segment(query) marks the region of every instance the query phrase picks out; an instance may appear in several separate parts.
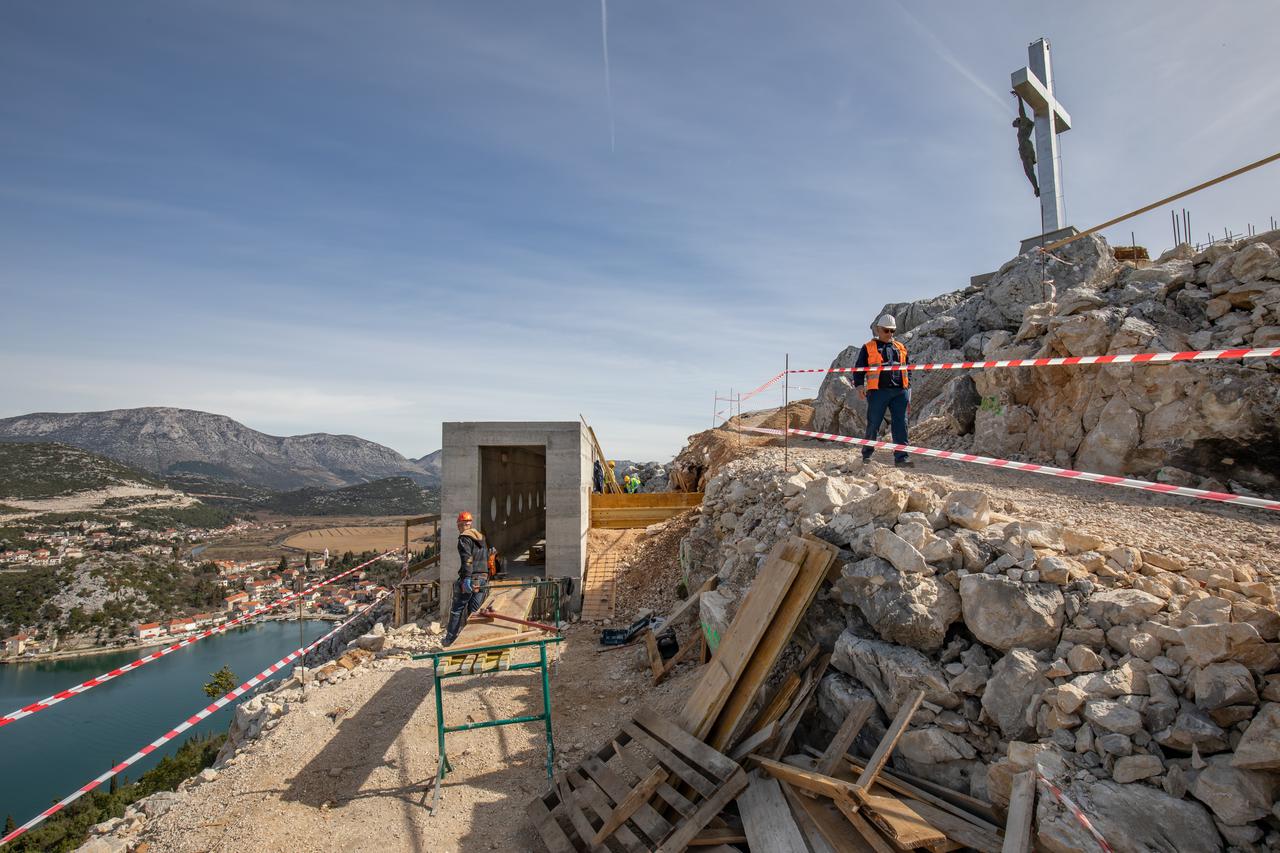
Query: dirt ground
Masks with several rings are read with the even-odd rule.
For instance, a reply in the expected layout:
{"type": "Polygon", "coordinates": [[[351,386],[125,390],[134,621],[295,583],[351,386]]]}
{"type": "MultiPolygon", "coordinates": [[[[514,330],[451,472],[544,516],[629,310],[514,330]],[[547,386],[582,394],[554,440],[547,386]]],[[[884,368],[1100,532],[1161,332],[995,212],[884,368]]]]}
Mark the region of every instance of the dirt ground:
{"type": "MultiPolygon", "coordinates": [[[[312,692],[215,780],[196,788],[168,813],[148,825],[149,853],[262,850],[446,853],[457,851],[542,849],[524,820],[527,801],[547,790],[542,724],[524,724],[448,734],[446,748],[453,770],[444,781],[440,814],[430,817],[431,781],[436,771],[437,751],[430,661],[387,661],[351,679],[312,692]]],[[[598,627],[581,623],[570,627],[551,678],[554,736],[559,756],[574,764],[599,747],[644,703],[667,714],[680,706],[696,678],[692,664],[681,664],[674,677],[652,689],[640,646],[598,653],[598,627]]],[[[541,693],[536,670],[452,680],[442,694],[448,724],[540,712],[541,693]]]]}

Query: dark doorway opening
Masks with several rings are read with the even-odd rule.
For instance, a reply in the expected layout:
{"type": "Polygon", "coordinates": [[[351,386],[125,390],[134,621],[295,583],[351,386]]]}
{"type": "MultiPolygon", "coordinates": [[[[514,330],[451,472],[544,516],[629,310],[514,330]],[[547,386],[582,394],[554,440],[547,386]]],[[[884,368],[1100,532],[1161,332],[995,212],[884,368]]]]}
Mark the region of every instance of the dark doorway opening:
{"type": "Polygon", "coordinates": [[[546,447],[539,445],[519,445],[515,446],[480,446],[480,517],[476,520],[490,547],[497,549],[504,564],[506,577],[541,577],[545,576],[546,526],[546,447]]]}

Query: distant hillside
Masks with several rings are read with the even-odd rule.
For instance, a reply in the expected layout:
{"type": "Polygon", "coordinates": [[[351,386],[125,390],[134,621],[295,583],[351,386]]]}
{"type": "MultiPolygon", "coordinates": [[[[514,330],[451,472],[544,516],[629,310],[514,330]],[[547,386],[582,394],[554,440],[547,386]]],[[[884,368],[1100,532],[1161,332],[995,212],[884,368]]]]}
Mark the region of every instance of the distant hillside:
{"type": "Polygon", "coordinates": [[[284,514],[305,516],[348,515],[406,515],[435,513],[439,510],[439,491],[422,487],[406,477],[392,477],[329,491],[311,488],[297,490],[277,495],[259,504],[259,508],[284,514]]]}
{"type": "Polygon", "coordinates": [[[0,496],[25,500],[36,500],[119,486],[142,486],[163,487],[161,483],[153,477],[99,455],[78,448],[56,443],[0,443],[0,496]]]}
{"type": "Polygon", "coordinates": [[[427,485],[440,486],[442,479],[442,450],[437,450],[422,457],[416,460],[416,464],[428,474],[432,478],[427,485]]]}
{"type": "Polygon", "coordinates": [[[85,413],[37,413],[0,420],[0,441],[55,441],[92,451],[140,469],[164,476],[196,476],[205,481],[226,481],[278,491],[311,488],[331,489],[391,477],[407,477],[422,484],[437,484],[438,477],[387,447],[353,436],[318,433],[280,438],[259,432],[225,416],[184,409],[156,407],[85,413]]]}

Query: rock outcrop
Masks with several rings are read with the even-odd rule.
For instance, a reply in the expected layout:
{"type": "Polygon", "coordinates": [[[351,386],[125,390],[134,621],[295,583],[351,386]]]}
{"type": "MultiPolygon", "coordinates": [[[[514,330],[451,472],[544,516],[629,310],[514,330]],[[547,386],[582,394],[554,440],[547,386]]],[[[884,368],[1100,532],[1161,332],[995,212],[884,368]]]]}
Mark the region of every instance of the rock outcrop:
{"type": "MultiPolygon", "coordinates": [[[[974,452],[1111,474],[1130,474],[1164,482],[1240,492],[1280,490],[1280,383],[1274,359],[1183,364],[914,372],[911,377],[913,416],[918,426],[929,424],[965,439],[974,452]]],[[[1096,236],[1085,237],[1044,258],[1030,252],[1005,264],[987,284],[913,303],[889,304],[881,310],[897,315],[900,338],[910,347],[913,362],[1047,357],[1280,346],[1280,231],[1270,231],[1233,244],[1217,244],[1197,253],[1182,245],[1145,267],[1116,262],[1108,243],[1096,236]]],[[[847,374],[832,374],[822,382],[814,412],[814,429],[861,436],[865,428],[865,406],[859,403],[847,374]]],[[[832,367],[853,366],[861,340],[838,354],[832,367]]]]}

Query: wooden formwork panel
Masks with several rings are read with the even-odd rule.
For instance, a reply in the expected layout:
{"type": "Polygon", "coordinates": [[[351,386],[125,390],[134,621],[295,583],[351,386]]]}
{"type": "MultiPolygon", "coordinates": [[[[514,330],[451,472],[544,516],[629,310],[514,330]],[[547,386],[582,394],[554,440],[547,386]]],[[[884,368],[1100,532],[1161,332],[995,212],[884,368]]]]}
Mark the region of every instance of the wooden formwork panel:
{"type": "Polygon", "coordinates": [[[644,494],[593,494],[591,500],[591,526],[595,528],[613,529],[646,527],[663,521],[687,510],[701,505],[704,493],[674,492],[644,494]]]}

